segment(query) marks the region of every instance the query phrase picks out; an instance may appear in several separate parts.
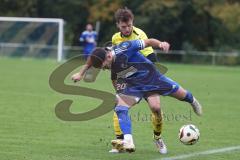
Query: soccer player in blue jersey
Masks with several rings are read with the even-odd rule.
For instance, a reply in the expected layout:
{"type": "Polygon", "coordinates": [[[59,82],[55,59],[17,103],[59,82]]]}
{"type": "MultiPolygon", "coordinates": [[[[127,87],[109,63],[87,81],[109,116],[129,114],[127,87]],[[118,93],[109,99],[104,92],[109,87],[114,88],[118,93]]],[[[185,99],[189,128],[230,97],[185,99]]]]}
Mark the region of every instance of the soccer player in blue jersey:
{"type": "MultiPolygon", "coordinates": [[[[151,46],[156,48],[160,48],[164,50],[168,50],[169,46],[165,42],[161,42],[155,39],[147,39],[143,40],[139,40],[127,41],[123,42],[116,46],[111,49],[101,48],[96,48],[92,53],[88,60],[91,65],[97,68],[106,69],[111,69],[112,74],[116,74],[117,78],[116,86],[117,92],[117,104],[115,108],[119,121],[120,127],[124,135],[124,140],[116,140],[119,145],[119,150],[123,149],[128,152],[132,152],[135,151],[135,146],[133,140],[131,126],[131,122],[130,118],[128,114],[128,110],[133,106],[139,102],[142,98],[146,98],[148,103],[151,103],[150,108],[157,118],[162,119],[160,103],[160,95],[166,96],[170,96],[182,101],[188,102],[191,106],[197,115],[202,115],[202,108],[200,104],[194,96],[188,91],[183,88],[177,83],[172,80],[159,72],[155,67],[152,62],[139,53],[139,51],[146,47],[151,46]]],[[[71,78],[75,81],[79,80],[78,74],[76,74],[71,78]]],[[[164,141],[161,139],[162,143],[164,141]]],[[[161,144],[165,145],[164,143],[161,144]]]]}
{"type": "MultiPolygon", "coordinates": [[[[121,8],[116,11],[115,13],[115,17],[117,28],[120,30],[112,36],[112,43],[113,45],[117,45],[125,41],[141,39],[148,39],[148,38],[145,32],[139,28],[133,26],[134,18],[134,16],[130,9],[126,8],[121,8]]],[[[166,147],[161,140],[161,136],[163,128],[163,124],[162,119],[158,119],[154,114],[151,114],[151,120],[153,131],[153,141],[156,146],[158,151],[162,154],[166,154],[167,153],[167,149],[166,147]]],[[[81,70],[77,75],[77,76],[80,74],[84,81],[87,82],[94,82],[99,72],[99,70],[86,63],[81,69],[81,70]]],[[[113,121],[114,133],[116,137],[116,139],[122,140],[123,139],[123,135],[121,130],[116,112],[114,112],[113,117],[113,121]]],[[[142,50],[138,51],[151,61],[156,63],[157,59],[156,56],[152,47],[147,47],[142,50]]],[[[117,145],[115,140],[112,140],[112,149],[108,151],[111,153],[117,153],[122,152],[116,149],[116,145],[117,145]]],[[[111,74],[111,79],[114,86],[115,89],[116,87],[116,78],[114,74],[111,74]]],[[[164,43],[165,45],[169,45],[168,43],[164,43]]],[[[151,102],[147,104],[151,105],[151,102]]]]}
{"type": "Polygon", "coordinates": [[[81,43],[82,41],[83,43],[83,48],[84,46],[83,50],[84,56],[87,60],[87,57],[91,54],[92,50],[96,47],[97,33],[98,32],[93,31],[93,26],[91,24],[87,24],[86,26],[86,30],[83,32],[82,33],[79,39],[81,43]]]}
{"type": "MultiPolygon", "coordinates": [[[[143,39],[148,39],[148,38],[145,32],[139,28],[138,28],[133,25],[134,23],[134,16],[130,9],[126,8],[121,8],[116,11],[115,13],[115,17],[117,28],[120,30],[112,36],[112,43],[113,45],[117,45],[125,41],[143,39]]],[[[158,150],[161,154],[165,154],[167,152],[166,148],[161,147],[164,146],[160,140],[161,134],[163,129],[162,120],[158,119],[153,115],[155,114],[151,114],[151,121],[153,129],[153,140],[158,150]]],[[[123,135],[121,130],[116,112],[114,112],[113,117],[113,122],[114,132],[117,140],[118,139],[123,139],[123,135]]],[[[157,58],[152,47],[148,47],[141,50],[139,51],[140,53],[150,60],[150,61],[155,62],[157,61],[157,58]]],[[[114,141],[112,141],[112,149],[108,152],[113,153],[119,153],[119,150],[116,149],[114,141]]],[[[111,76],[112,84],[113,82],[115,89],[116,87],[116,75],[112,74],[111,76]]],[[[168,45],[167,42],[166,45],[168,45]]]]}

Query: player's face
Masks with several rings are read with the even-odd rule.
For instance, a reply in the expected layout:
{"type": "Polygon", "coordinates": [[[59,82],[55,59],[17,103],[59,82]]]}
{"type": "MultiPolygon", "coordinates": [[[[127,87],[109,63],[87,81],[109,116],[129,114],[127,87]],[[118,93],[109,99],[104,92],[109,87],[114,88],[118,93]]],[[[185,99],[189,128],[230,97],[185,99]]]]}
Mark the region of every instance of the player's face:
{"type": "Polygon", "coordinates": [[[86,26],[86,30],[91,31],[93,30],[93,28],[91,24],[89,24],[86,26]]]}
{"type": "Polygon", "coordinates": [[[119,21],[117,24],[117,26],[120,31],[122,35],[127,36],[129,36],[132,32],[133,25],[133,21],[131,20],[127,21],[129,22],[125,22],[119,21]]]}

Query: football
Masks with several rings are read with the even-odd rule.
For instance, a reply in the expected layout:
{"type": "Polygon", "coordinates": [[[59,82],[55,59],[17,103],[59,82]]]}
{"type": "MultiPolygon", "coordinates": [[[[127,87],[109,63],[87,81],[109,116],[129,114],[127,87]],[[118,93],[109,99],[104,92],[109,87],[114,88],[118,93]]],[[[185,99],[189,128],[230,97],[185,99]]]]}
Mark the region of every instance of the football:
{"type": "Polygon", "coordinates": [[[191,124],[187,124],[189,125],[185,125],[180,128],[179,133],[179,139],[183,144],[188,145],[192,145],[196,143],[199,140],[200,134],[199,130],[195,125],[191,124]]]}

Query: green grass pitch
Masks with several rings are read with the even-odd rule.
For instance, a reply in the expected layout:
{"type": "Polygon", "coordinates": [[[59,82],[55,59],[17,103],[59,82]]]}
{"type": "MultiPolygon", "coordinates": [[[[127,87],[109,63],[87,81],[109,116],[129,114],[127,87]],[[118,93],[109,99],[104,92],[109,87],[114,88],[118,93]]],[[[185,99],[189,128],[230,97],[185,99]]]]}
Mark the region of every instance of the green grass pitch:
{"type": "MultiPolygon", "coordinates": [[[[51,73],[59,64],[52,60],[16,59],[4,58],[0,58],[0,157],[1,160],[110,160],[131,159],[148,160],[160,159],[168,157],[240,145],[240,126],[239,122],[240,118],[240,67],[207,66],[174,64],[164,64],[168,69],[167,75],[179,83],[185,88],[190,90],[199,100],[203,106],[204,115],[198,118],[191,110],[187,103],[181,102],[169,97],[161,97],[161,103],[164,113],[165,111],[163,137],[168,147],[169,153],[163,156],[158,153],[155,148],[152,141],[152,128],[150,120],[150,110],[144,101],[134,107],[130,112],[133,122],[133,132],[136,148],[136,152],[131,154],[109,154],[108,151],[111,147],[109,141],[114,138],[112,120],[112,112],[98,118],[83,122],[69,122],[63,121],[57,118],[54,111],[56,104],[64,99],[74,99],[71,111],[75,113],[89,111],[98,105],[101,101],[94,99],[85,97],[61,94],[53,90],[49,87],[48,80],[51,73]],[[186,146],[180,143],[177,137],[179,129],[183,124],[193,123],[200,129],[201,135],[199,142],[195,145],[191,146],[186,146]]],[[[65,82],[72,85],[82,85],[114,93],[111,84],[109,72],[105,71],[99,75],[96,83],[88,84],[87,83],[73,84],[69,79],[65,82]]],[[[191,157],[188,159],[201,160],[239,159],[240,155],[240,151],[236,150],[231,152],[225,152],[214,154],[191,157]]]]}

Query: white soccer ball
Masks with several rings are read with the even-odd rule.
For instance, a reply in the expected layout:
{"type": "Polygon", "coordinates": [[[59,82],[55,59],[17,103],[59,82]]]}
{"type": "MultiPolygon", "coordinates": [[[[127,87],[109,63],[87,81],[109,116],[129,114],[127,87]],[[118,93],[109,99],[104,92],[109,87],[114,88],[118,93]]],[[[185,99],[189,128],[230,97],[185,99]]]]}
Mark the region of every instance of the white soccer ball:
{"type": "Polygon", "coordinates": [[[179,139],[183,144],[188,145],[192,145],[196,143],[199,140],[200,134],[199,130],[195,125],[191,124],[187,124],[189,125],[185,125],[180,128],[179,133],[179,139]]]}

